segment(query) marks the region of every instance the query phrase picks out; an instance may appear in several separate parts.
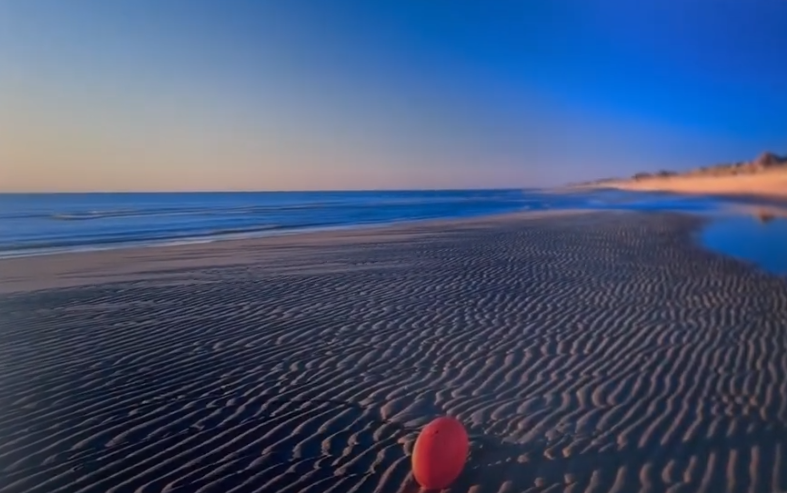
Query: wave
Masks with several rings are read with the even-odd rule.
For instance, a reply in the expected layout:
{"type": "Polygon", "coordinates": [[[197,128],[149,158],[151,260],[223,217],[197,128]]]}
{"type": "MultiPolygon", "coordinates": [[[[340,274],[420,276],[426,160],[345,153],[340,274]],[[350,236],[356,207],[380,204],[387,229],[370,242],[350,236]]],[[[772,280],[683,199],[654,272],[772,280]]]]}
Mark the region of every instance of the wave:
{"type": "Polygon", "coordinates": [[[261,228],[236,228],[188,235],[130,239],[112,238],[85,243],[83,238],[78,241],[51,242],[38,244],[20,245],[0,251],[0,259],[7,259],[67,253],[92,252],[130,248],[163,247],[196,244],[205,244],[220,241],[252,239],[269,236],[313,232],[362,229],[380,226],[380,223],[352,224],[324,223],[326,224],[307,224],[295,226],[272,226],[261,228]]]}
{"type": "Polygon", "coordinates": [[[89,250],[185,241],[197,241],[329,228],[353,228],[407,221],[483,215],[540,207],[522,192],[480,191],[463,192],[441,192],[273,194],[248,195],[244,194],[187,195],[175,194],[168,196],[138,196],[132,200],[127,196],[107,196],[101,195],[78,197],[43,196],[8,202],[0,214],[0,257],[4,257],[63,251],[89,250]]]}
{"type": "Polygon", "coordinates": [[[228,216],[273,214],[291,211],[326,210],[334,211],[358,208],[409,206],[422,206],[426,207],[443,204],[447,205],[463,203],[467,204],[489,202],[500,203],[505,202],[514,203],[526,196],[520,191],[478,191],[474,192],[437,192],[382,194],[361,193],[339,194],[317,194],[303,197],[296,195],[237,196],[230,199],[220,196],[207,196],[199,202],[192,202],[193,197],[186,203],[174,201],[184,198],[172,196],[166,202],[129,204],[129,208],[117,203],[70,204],[62,203],[47,204],[43,202],[30,209],[19,204],[11,203],[0,212],[0,222],[20,220],[85,221],[140,217],[189,216],[228,216]]]}
{"type": "Polygon", "coordinates": [[[140,215],[143,211],[127,210],[114,210],[100,211],[95,210],[91,211],[62,213],[57,213],[49,215],[50,219],[63,220],[86,220],[107,218],[116,217],[123,217],[127,216],[140,215]]]}
{"type": "MultiPolygon", "coordinates": [[[[409,198],[405,197],[347,198],[303,203],[281,204],[268,204],[232,206],[187,207],[126,209],[93,210],[61,212],[49,215],[51,219],[66,220],[86,220],[125,217],[142,216],[204,215],[209,216],[225,215],[262,214],[292,211],[325,210],[335,210],[357,208],[366,208],[388,206],[417,205],[430,206],[438,204],[477,203],[500,203],[504,196],[478,195],[480,196],[432,197],[425,197],[409,198]]],[[[516,201],[509,197],[507,201],[512,203],[516,201]]]]}
{"type": "MultiPolygon", "coordinates": [[[[345,216],[329,219],[294,222],[259,224],[251,226],[232,226],[198,230],[187,228],[178,231],[168,230],[151,231],[147,230],[139,230],[90,235],[79,235],[63,234],[55,236],[49,236],[46,240],[4,245],[0,245],[0,259],[77,252],[98,251],[134,247],[166,246],[230,240],[257,238],[264,236],[320,231],[360,229],[405,222],[417,222],[436,219],[435,215],[413,215],[408,217],[382,217],[356,218],[352,220],[345,216]]],[[[523,206],[522,210],[528,209],[523,206]]]]}

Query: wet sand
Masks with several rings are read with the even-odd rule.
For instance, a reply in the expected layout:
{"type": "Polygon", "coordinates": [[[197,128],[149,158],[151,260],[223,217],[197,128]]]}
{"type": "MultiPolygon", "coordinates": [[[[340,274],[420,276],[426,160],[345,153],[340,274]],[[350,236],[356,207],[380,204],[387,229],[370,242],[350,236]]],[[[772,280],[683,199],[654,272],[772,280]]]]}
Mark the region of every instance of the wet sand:
{"type": "Polygon", "coordinates": [[[773,492],[787,489],[787,281],[701,248],[693,239],[702,219],[670,213],[599,212],[498,218],[177,247],[0,261],[4,291],[0,296],[0,365],[3,377],[0,398],[0,492],[418,492],[409,474],[409,455],[419,427],[443,413],[464,421],[473,439],[468,467],[451,492],[556,491],[579,492],[773,492]]]}

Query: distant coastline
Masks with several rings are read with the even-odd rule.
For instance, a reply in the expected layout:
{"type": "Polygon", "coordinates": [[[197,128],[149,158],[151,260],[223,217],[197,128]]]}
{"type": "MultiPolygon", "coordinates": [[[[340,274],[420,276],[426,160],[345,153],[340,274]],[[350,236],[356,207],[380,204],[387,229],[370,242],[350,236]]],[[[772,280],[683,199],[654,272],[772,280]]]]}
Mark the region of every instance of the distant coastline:
{"type": "Polygon", "coordinates": [[[660,171],[653,173],[642,172],[625,179],[601,179],[574,185],[575,188],[611,188],[634,191],[663,191],[687,194],[716,195],[745,195],[783,199],[787,199],[787,156],[781,156],[771,152],[765,152],[752,161],[702,167],[681,173],[670,171],[660,171]]]}

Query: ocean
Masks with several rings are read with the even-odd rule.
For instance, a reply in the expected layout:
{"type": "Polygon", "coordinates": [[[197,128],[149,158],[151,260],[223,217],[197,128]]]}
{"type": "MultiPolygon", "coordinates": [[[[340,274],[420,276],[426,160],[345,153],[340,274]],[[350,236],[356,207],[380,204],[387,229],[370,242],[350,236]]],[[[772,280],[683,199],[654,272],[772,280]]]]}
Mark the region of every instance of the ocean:
{"type": "MultiPolygon", "coordinates": [[[[513,212],[564,209],[605,209],[653,211],[670,210],[699,213],[719,211],[724,202],[719,199],[679,196],[663,193],[634,193],[610,190],[563,193],[545,190],[483,190],[316,192],[55,194],[0,194],[0,259],[57,253],[145,246],[172,245],[258,237],[304,231],[355,228],[404,222],[437,219],[466,218],[513,212]]],[[[769,270],[787,272],[787,264],[772,259],[786,258],[781,253],[787,246],[787,224],[781,219],[768,226],[748,224],[746,218],[738,218],[732,230],[724,225],[733,223],[716,221],[701,238],[711,248],[752,261],[769,270]],[[750,245],[769,245],[756,248],[750,245]]]]}
{"type": "Polygon", "coordinates": [[[0,194],[0,258],[136,246],[176,244],[254,237],[298,231],[349,228],[408,221],[479,216],[527,209],[530,202],[526,193],[518,190],[484,190],[477,191],[299,192],[219,193],[29,194],[0,194]]]}

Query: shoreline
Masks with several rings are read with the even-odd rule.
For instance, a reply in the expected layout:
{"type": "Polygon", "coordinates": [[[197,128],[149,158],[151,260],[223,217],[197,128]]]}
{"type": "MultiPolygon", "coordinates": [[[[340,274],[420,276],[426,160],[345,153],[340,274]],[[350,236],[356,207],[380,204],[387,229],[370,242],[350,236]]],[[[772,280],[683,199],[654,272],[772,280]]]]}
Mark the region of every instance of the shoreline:
{"type": "Polygon", "coordinates": [[[0,258],[44,255],[76,251],[91,251],[229,240],[301,233],[307,231],[354,229],[433,219],[470,218],[522,210],[527,201],[522,190],[395,191],[329,192],[234,193],[84,194],[0,195],[0,258]]]}
{"type": "MultiPolygon", "coordinates": [[[[91,231],[94,236],[79,236],[85,233],[78,230],[71,233],[77,239],[82,238],[82,244],[42,247],[9,247],[17,240],[21,246],[25,244],[25,240],[8,239],[9,249],[0,252],[0,261],[24,258],[39,258],[57,255],[85,254],[119,250],[133,250],[147,248],[165,248],[207,244],[231,241],[242,241],[326,232],[357,231],[448,221],[480,220],[501,215],[539,213],[550,211],[581,210],[606,210],[626,208],[589,197],[583,202],[561,203],[560,195],[565,194],[569,199],[572,192],[582,191],[587,192],[620,189],[636,194],[642,190],[629,190],[623,185],[618,186],[603,184],[549,188],[533,191],[533,197],[528,197],[521,208],[510,210],[478,212],[469,215],[423,218],[401,218],[376,222],[358,222],[333,225],[297,227],[293,225],[263,228],[235,229],[225,225],[226,230],[206,233],[183,234],[175,229],[169,232],[175,237],[152,239],[139,239],[129,240],[111,237],[112,233],[102,238],[100,230],[91,231]]],[[[738,203],[743,201],[771,206],[783,205],[787,211],[787,199],[771,199],[749,195],[689,194],[667,191],[678,196],[706,197],[722,202],[738,203]]],[[[51,244],[62,244],[64,230],[51,244]]],[[[676,210],[667,203],[663,210],[676,210]]],[[[728,204],[718,204],[713,207],[725,208],[728,204]]]]}
{"type": "MultiPolygon", "coordinates": [[[[425,232],[438,233],[444,230],[489,226],[507,221],[521,219],[557,218],[582,214],[651,213],[679,213],[706,219],[729,217],[733,215],[751,216],[763,223],[775,218],[787,218],[787,203],[780,201],[768,204],[755,197],[751,203],[741,202],[741,197],[702,195],[709,199],[717,199],[723,202],[705,210],[675,208],[651,209],[591,207],[531,210],[452,218],[411,220],[342,227],[289,230],[258,236],[235,238],[218,238],[207,241],[182,242],[142,245],[115,246],[0,258],[0,270],[5,275],[0,287],[0,294],[54,288],[66,288],[86,285],[94,282],[123,281],[142,279],[146,276],[167,277],[167,272],[187,269],[252,264],[261,259],[266,260],[272,252],[290,251],[355,243],[373,243],[417,236],[425,232]]],[[[677,196],[685,194],[666,192],[677,196]]],[[[758,260],[743,259],[750,262],[758,260]]]]}
{"type": "Polygon", "coordinates": [[[523,209],[503,212],[495,212],[460,216],[420,219],[400,219],[380,222],[358,223],[327,226],[271,228],[239,233],[235,232],[228,232],[209,235],[198,235],[179,238],[169,238],[123,242],[113,242],[81,245],[70,247],[52,247],[30,248],[0,252],[0,261],[15,259],[56,255],[84,254],[120,250],[131,250],[153,248],[165,248],[233,241],[246,241],[289,236],[349,231],[360,231],[447,221],[473,221],[493,217],[526,213],[550,212],[550,210],[533,210],[523,209]]]}
{"type": "Polygon", "coordinates": [[[4,277],[0,287],[0,294],[5,293],[53,288],[73,287],[92,283],[98,276],[115,280],[131,280],[151,275],[166,276],[166,270],[249,264],[266,257],[268,248],[278,252],[285,248],[296,250],[322,245],[338,245],[356,242],[373,242],[403,238],[419,234],[424,230],[437,232],[443,229],[482,226],[517,218],[531,219],[588,213],[594,211],[581,209],[556,210],[524,211],[461,218],[429,219],[324,230],[295,230],[284,233],[247,238],[227,239],[179,244],[119,247],[115,248],[61,252],[36,255],[0,258],[0,269],[4,277]],[[92,277],[84,272],[93,272],[92,277]]]}
{"type": "MultiPolygon", "coordinates": [[[[0,286],[0,294],[75,287],[96,283],[132,281],[154,277],[162,280],[187,269],[214,268],[254,264],[259,261],[267,262],[272,256],[280,255],[292,256],[298,252],[316,248],[358,244],[376,244],[387,241],[401,241],[427,234],[439,234],[456,230],[493,227],[510,221],[529,221],[548,218],[558,219],[582,215],[647,214],[679,214],[694,217],[703,223],[734,216],[749,216],[764,223],[775,218],[787,218],[787,207],[738,203],[732,202],[716,209],[705,210],[609,208],[553,209],[510,212],[462,218],[430,219],[342,228],[289,231],[285,233],[246,238],[230,238],[211,241],[124,247],[73,251],[14,257],[0,258],[0,269],[4,278],[0,286]]],[[[738,259],[757,264],[759,259],[738,259]]],[[[714,254],[731,255],[711,248],[714,254]]]]}

